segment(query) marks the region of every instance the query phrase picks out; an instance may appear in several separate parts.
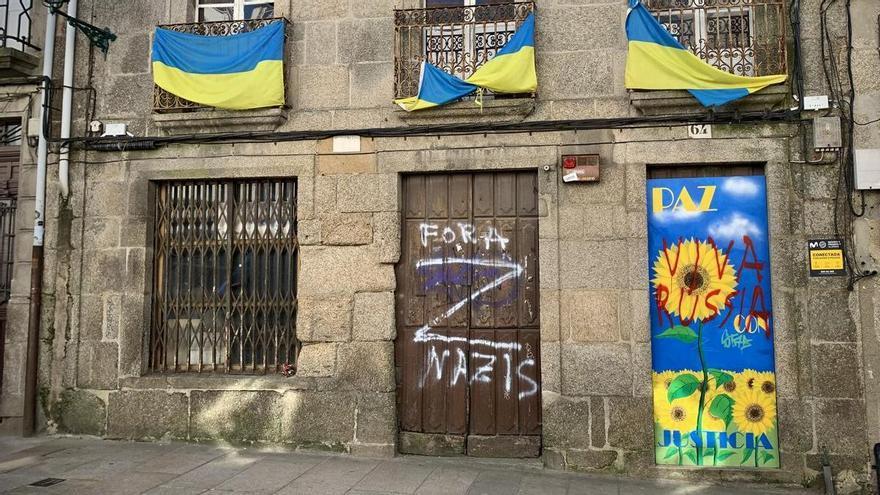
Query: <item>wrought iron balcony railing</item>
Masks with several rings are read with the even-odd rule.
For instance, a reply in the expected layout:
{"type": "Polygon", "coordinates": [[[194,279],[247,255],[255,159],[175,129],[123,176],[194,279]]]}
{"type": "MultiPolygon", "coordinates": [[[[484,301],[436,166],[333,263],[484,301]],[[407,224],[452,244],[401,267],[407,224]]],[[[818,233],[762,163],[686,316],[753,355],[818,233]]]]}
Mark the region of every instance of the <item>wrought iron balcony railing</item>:
{"type": "Polygon", "coordinates": [[[484,63],[491,59],[495,54],[512,36],[518,27],[534,9],[534,3],[530,2],[395,10],[394,15],[395,28],[394,67],[395,74],[394,89],[395,97],[401,98],[416,95],[418,88],[421,62],[427,61],[449,73],[465,79],[484,63]]]}
{"type": "Polygon", "coordinates": [[[29,48],[36,51],[41,49],[32,43],[31,36],[32,15],[34,11],[33,6],[33,0],[0,0],[0,43],[0,47],[8,47],[23,51],[29,48]]]}
{"type": "Polygon", "coordinates": [[[758,76],[785,73],[787,65],[785,36],[787,17],[783,0],[645,0],[646,6],[670,34],[699,57],[717,68],[734,74],[746,76],[758,76]]]}
{"type": "MultiPolygon", "coordinates": [[[[285,34],[285,53],[287,49],[286,41],[289,37],[289,22],[284,18],[276,18],[190,23],[163,25],[159,27],[179,32],[210,36],[229,36],[255,30],[274,22],[282,22],[286,23],[285,34]]],[[[166,113],[201,110],[210,108],[174,95],[154,85],[153,102],[153,112],[158,113],[166,113]]]]}

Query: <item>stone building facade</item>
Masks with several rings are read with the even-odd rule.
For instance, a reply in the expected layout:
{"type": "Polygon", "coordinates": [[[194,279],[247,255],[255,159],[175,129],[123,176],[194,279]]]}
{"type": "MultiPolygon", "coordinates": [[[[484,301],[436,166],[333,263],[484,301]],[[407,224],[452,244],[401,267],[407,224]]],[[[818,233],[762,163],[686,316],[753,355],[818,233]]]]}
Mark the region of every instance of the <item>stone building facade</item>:
{"type": "MultiPolygon", "coordinates": [[[[800,141],[819,112],[804,112],[805,123],[775,121],[714,124],[711,139],[690,139],[685,125],[500,133],[482,132],[382,137],[365,131],[434,125],[633,118],[648,115],[709,115],[682,92],[628,92],[624,87],[626,4],[621,1],[540,0],[537,4],[537,68],[540,92],[534,97],[487,101],[481,110],[468,101],[420,114],[406,114],[392,104],[395,80],[395,8],[422,8],[418,0],[275,0],[275,14],[290,20],[286,65],[288,108],[254,111],[155,112],[150,63],[151,34],[157,25],[194,22],[195,8],[188,0],[81,0],[78,15],[119,35],[105,58],[78,37],[75,86],[95,88],[94,110],[87,91],[75,93],[74,136],[88,136],[88,122],[125,123],[136,138],[260,130],[284,132],[345,130],[351,149],[335,153],[333,138],[228,142],[183,141],[149,149],[103,150],[75,148],[70,169],[71,195],[61,199],[57,186],[57,160],[50,159],[39,373],[40,424],[45,431],[129,439],[218,440],[330,449],[371,457],[434,447],[458,452],[453,438],[401,434],[398,385],[406,368],[395,355],[395,340],[401,337],[403,271],[395,269],[408,250],[405,186],[412,174],[528,171],[535,176],[539,315],[540,389],[537,454],[551,468],[617,471],[640,476],[814,484],[821,480],[821,456],[826,452],[841,487],[854,490],[870,485],[870,446],[880,439],[880,397],[874,368],[880,365],[880,278],[864,278],[849,290],[846,277],[810,278],[806,241],[834,235],[840,161],[806,164],[800,141]],[[780,456],[780,469],[681,469],[655,465],[652,411],[649,272],[645,183],[653,166],[760,166],[767,179],[780,456]],[[162,184],[172,181],[283,178],[296,183],[296,373],[157,372],[155,366],[157,210],[162,184]],[[561,155],[599,155],[599,181],[572,185],[562,181],[561,155]]],[[[20,213],[0,409],[2,430],[15,433],[23,405],[24,349],[28,319],[30,217],[20,213]]],[[[864,124],[880,115],[880,67],[876,32],[880,5],[870,0],[852,1],[855,120],[864,124]]],[[[807,95],[829,94],[821,63],[819,0],[807,0],[800,7],[803,78],[807,95]]],[[[855,249],[866,270],[880,263],[880,195],[865,192],[866,214],[855,221],[855,249]]],[[[754,95],[732,107],[742,111],[790,109],[792,87],[788,84],[754,95]]],[[[845,6],[838,2],[828,10],[828,27],[837,57],[844,57],[845,6]]],[[[20,211],[28,211],[35,168],[27,142],[23,147],[20,211]]],[[[877,124],[855,126],[855,148],[880,148],[880,128],[877,124]]]]}

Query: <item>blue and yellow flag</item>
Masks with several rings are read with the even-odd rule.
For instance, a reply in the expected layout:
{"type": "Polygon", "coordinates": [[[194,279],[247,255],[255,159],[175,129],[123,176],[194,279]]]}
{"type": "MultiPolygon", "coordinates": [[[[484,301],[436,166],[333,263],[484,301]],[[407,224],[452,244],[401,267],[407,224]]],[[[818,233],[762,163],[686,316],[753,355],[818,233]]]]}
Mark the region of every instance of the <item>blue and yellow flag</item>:
{"type": "Polygon", "coordinates": [[[199,104],[226,109],[249,109],[283,105],[285,101],[283,75],[284,22],[275,22],[254,31],[228,36],[206,36],[175,32],[160,28],[156,29],[153,43],[152,58],[153,75],[155,84],[173,94],[199,104]]]}
{"type": "Polygon", "coordinates": [[[703,106],[716,106],[725,104],[758,91],[770,85],[784,82],[787,78],[786,74],[755,77],[738,76],[718,69],[705,62],[684,47],[662,27],[639,0],[630,0],[630,9],[625,23],[628,40],[628,52],[625,76],[625,87],[631,89],[666,90],[687,89],[703,106]]]}
{"type": "Polygon", "coordinates": [[[422,62],[420,78],[417,96],[396,99],[395,103],[408,111],[420,110],[445,104],[459,99],[481,88],[490,90],[497,93],[531,93],[537,91],[537,79],[535,67],[535,51],[534,44],[535,18],[532,12],[506,44],[496,53],[494,57],[476,70],[468,79],[464,80],[449,74],[429,63],[422,62]]]}

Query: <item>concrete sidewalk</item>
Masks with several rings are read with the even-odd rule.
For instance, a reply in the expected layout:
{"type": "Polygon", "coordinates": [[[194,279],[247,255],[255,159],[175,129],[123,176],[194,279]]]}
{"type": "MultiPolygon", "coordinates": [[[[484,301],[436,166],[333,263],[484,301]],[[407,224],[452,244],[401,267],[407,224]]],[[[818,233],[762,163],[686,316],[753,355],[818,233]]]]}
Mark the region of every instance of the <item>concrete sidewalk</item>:
{"type": "Polygon", "coordinates": [[[817,493],[803,490],[748,486],[722,486],[685,482],[647,481],[544,470],[537,461],[498,461],[467,458],[435,458],[407,456],[390,459],[366,459],[340,455],[178,443],[139,443],[91,439],[43,437],[32,439],[0,437],[0,493],[78,494],[234,494],[238,493],[269,494],[553,494],[604,495],[633,494],[722,495],[817,493]],[[64,480],[47,488],[32,485],[48,478],[64,480]]]}

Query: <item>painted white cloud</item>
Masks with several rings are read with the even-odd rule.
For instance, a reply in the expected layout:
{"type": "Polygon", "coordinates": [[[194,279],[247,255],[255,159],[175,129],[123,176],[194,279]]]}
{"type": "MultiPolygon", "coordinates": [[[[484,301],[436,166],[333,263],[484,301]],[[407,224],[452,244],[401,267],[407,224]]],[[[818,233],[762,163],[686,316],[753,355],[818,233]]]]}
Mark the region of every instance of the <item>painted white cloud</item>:
{"type": "Polygon", "coordinates": [[[725,180],[722,184],[722,190],[730,194],[745,197],[750,197],[755,196],[759,193],[759,188],[753,181],[740,177],[733,177],[725,180]]]}
{"type": "Polygon", "coordinates": [[[691,220],[700,216],[703,212],[696,211],[692,212],[681,209],[674,209],[670,210],[664,210],[653,213],[654,219],[661,223],[667,223],[691,220]]]}
{"type": "Polygon", "coordinates": [[[735,212],[733,215],[713,224],[709,226],[708,231],[709,235],[717,240],[740,240],[744,234],[751,237],[760,238],[763,234],[762,229],[756,224],[747,218],[735,212]]]}

